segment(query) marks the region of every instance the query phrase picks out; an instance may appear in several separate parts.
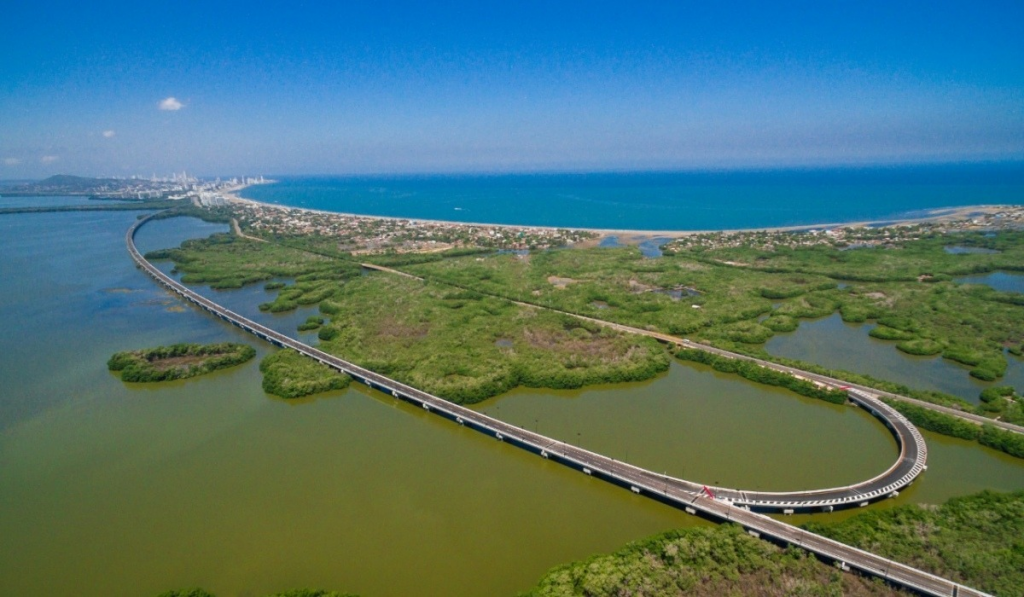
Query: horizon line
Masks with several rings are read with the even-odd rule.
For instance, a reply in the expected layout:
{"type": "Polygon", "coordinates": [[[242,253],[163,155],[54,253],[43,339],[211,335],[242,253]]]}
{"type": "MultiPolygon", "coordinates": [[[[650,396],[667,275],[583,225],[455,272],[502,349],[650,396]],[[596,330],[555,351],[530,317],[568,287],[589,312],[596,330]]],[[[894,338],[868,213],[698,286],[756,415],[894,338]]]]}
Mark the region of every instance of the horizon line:
{"type": "MultiPolygon", "coordinates": [[[[604,174],[616,175],[637,174],[710,174],[744,173],[850,171],[863,170],[889,170],[913,168],[923,168],[985,166],[1024,166],[1024,156],[1004,159],[918,161],[894,162],[852,162],[775,165],[670,167],[624,168],[550,168],[497,169],[465,170],[418,170],[355,172],[330,172],[295,174],[280,172],[275,173],[217,174],[192,174],[199,178],[205,179],[262,176],[266,178],[284,177],[289,178],[368,178],[441,177],[579,175],[604,174]]],[[[133,177],[145,180],[151,179],[152,175],[133,174],[129,175],[81,175],[60,172],[40,178],[0,178],[0,182],[37,182],[55,176],[77,176],[82,178],[109,179],[129,179],[133,177]]]]}

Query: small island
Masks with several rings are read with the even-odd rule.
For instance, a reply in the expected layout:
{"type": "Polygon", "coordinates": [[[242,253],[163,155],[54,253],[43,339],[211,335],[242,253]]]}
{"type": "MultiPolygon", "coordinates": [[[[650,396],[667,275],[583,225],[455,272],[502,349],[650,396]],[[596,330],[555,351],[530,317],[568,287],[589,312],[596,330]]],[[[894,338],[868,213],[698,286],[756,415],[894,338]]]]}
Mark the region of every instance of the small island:
{"type": "Polygon", "coordinates": [[[252,359],[256,353],[255,349],[245,344],[229,343],[203,344],[180,344],[116,353],[109,359],[107,364],[110,371],[120,373],[123,382],[155,382],[189,378],[201,375],[240,364],[252,359]]]}
{"type": "Polygon", "coordinates": [[[334,370],[291,349],[283,349],[265,357],[260,364],[260,369],[263,374],[262,386],[265,392],[287,399],[298,398],[333,390],[340,390],[348,387],[351,381],[349,376],[334,370]]]}

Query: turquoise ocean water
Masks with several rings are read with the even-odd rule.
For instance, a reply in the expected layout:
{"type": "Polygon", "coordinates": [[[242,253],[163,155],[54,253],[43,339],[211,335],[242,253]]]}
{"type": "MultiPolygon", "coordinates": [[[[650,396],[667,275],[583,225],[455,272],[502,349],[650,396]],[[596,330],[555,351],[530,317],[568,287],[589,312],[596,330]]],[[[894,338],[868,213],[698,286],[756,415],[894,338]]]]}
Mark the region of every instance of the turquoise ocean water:
{"type": "Polygon", "coordinates": [[[709,230],[804,225],[823,223],[897,219],[921,214],[927,210],[971,205],[1024,203],[1024,163],[1004,164],[924,166],[856,169],[657,173],[546,174],[431,176],[300,177],[275,177],[279,183],[245,188],[242,196],[269,203],[356,214],[487,223],[640,230],[709,230]]]}

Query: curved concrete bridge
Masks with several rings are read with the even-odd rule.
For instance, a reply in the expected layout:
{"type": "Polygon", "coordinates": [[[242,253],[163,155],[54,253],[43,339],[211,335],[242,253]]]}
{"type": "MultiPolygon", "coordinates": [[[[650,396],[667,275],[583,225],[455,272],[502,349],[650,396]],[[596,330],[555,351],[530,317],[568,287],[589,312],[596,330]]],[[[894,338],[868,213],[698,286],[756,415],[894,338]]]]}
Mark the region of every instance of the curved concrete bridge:
{"type": "Polygon", "coordinates": [[[853,568],[929,595],[953,596],[986,595],[972,589],[878,556],[805,531],[755,512],[831,511],[835,508],[863,506],[871,502],[893,496],[925,470],[926,446],[917,429],[897,412],[873,397],[852,391],[850,398],[884,422],[900,446],[900,456],[894,465],[877,477],[845,487],[793,492],[754,492],[724,488],[711,488],[714,498],[706,494],[703,485],[653,472],[509,424],[476,411],[466,408],[353,364],[286,336],[227,309],[193,291],[165,274],[144,258],[134,244],[136,231],[153,217],[149,216],[138,221],[126,233],[126,243],[133,260],[161,285],[213,315],[279,347],[290,348],[348,375],[370,387],[417,405],[428,411],[503,441],[645,496],[710,519],[738,523],[753,535],[782,544],[799,546],[833,562],[844,569],[853,568]]]}

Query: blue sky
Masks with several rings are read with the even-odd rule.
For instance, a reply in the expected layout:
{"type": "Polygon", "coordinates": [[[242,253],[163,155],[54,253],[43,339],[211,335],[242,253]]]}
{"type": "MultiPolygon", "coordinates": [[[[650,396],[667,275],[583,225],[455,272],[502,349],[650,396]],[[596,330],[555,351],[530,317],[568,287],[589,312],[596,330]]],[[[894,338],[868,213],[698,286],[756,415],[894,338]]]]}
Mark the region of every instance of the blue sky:
{"type": "Polygon", "coordinates": [[[31,178],[62,172],[95,175],[161,174],[184,169],[203,175],[746,168],[1024,159],[1024,2],[893,2],[719,3],[485,2],[247,3],[71,3],[7,0],[0,12],[0,178],[31,178]]]}

